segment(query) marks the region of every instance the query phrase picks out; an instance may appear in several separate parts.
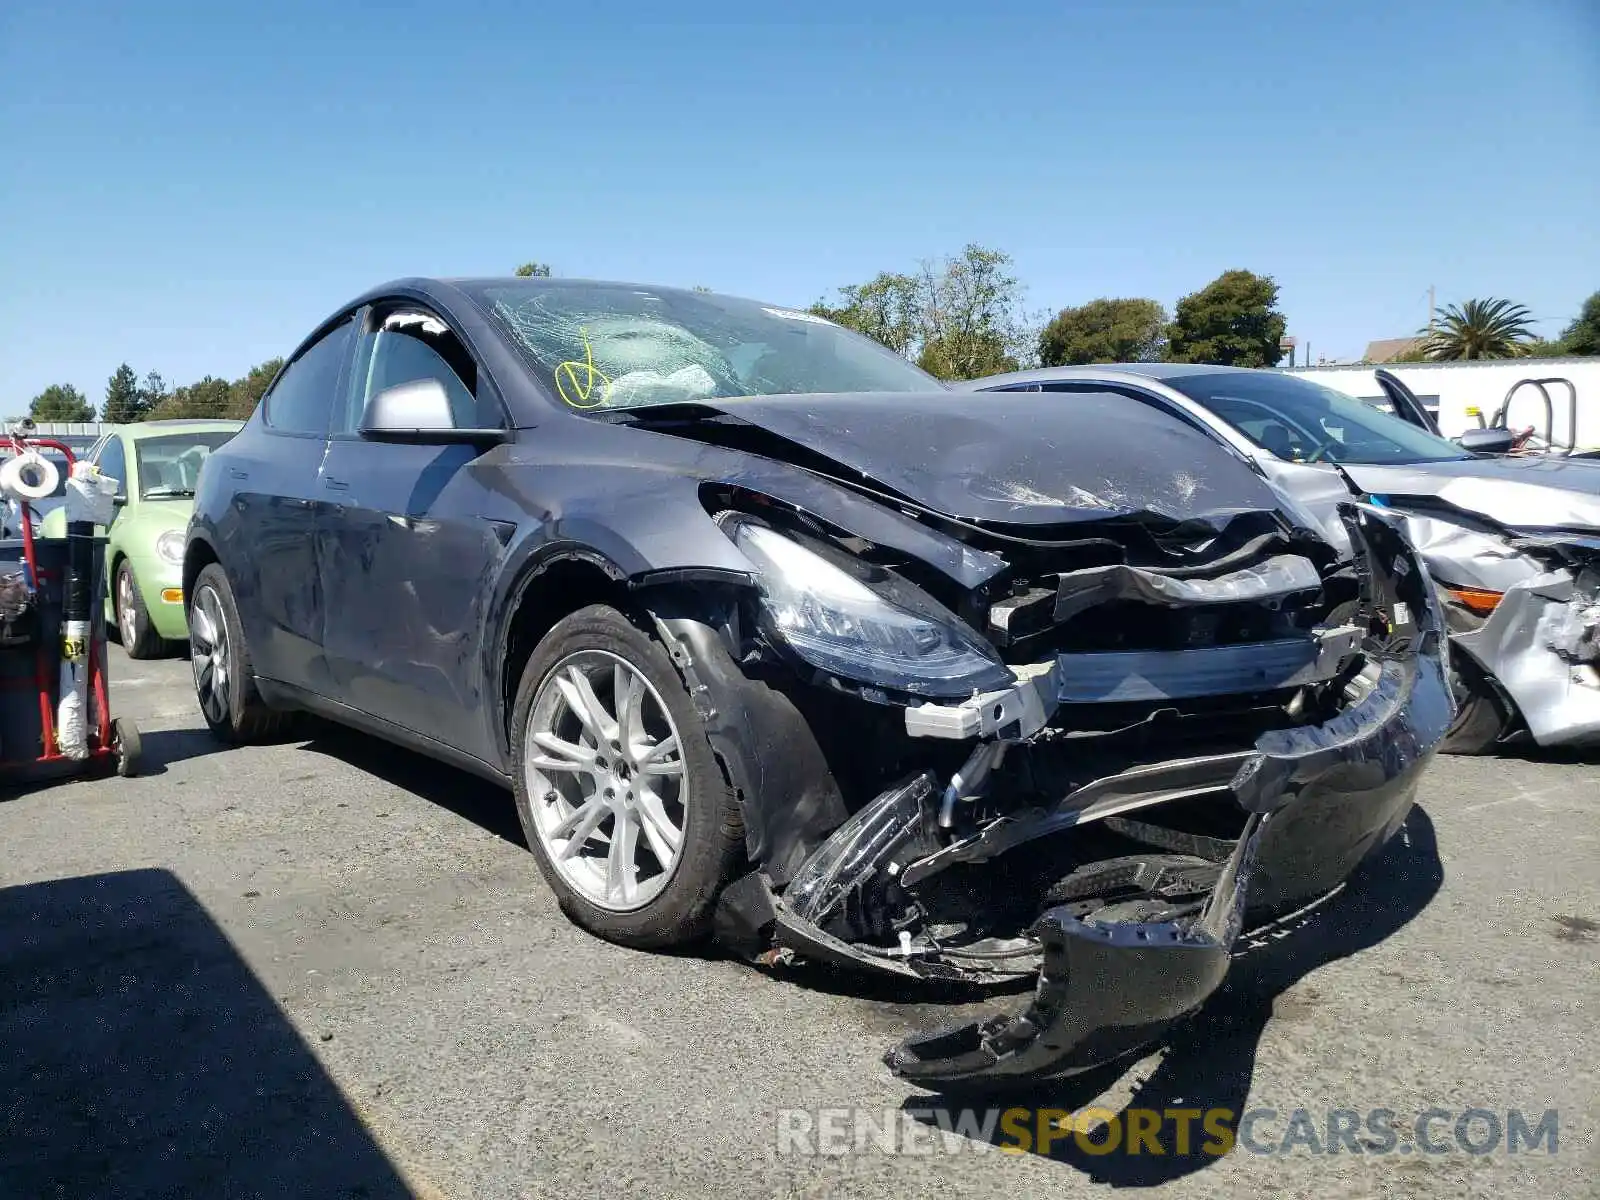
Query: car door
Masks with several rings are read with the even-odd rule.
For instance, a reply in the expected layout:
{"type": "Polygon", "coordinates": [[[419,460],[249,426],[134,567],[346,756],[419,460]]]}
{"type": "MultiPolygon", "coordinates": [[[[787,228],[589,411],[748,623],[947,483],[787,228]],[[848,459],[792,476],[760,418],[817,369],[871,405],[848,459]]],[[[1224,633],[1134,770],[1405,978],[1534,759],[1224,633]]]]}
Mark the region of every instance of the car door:
{"type": "Polygon", "coordinates": [[[1435,435],[1440,435],[1440,428],[1437,421],[1405,383],[1392,373],[1380,368],[1374,371],[1376,381],[1392,405],[1396,416],[1435,435]]]}
{"type": "Polygon", "coordinates": [[[457,427],[503,427],[504,414],[491,382],[461,342],[438,317],[409,304],[375,306],[364,313],[345,407],[337,417],[322,470],[318,511],[318,557],[328,609],[324,645],[343,702],[393,725],[487,761],[493,760],[482,709],[497,681],[484,678],[481,636],[491,581],[515,522],[491,520],[494,499],[477,484],[470,468],[484,448],[465,444],[404,444],[368,440],[360,435],[360,417],[373,395],[402,384],[435,379],[448,394],[457,427]]]}
{"type": "Polygon", "coordinates": [[[226,458],[232,527],[221,552],[237,601],[256,674],[325,695],[333,689],[323,652],[324,603],[315,553],[315,503],[320,494],[320,473],[333,408],[343,397],[355,320],[348,316],[325,331],[288,363],[262,400],[259,426],[231,440],[226,458]]]}

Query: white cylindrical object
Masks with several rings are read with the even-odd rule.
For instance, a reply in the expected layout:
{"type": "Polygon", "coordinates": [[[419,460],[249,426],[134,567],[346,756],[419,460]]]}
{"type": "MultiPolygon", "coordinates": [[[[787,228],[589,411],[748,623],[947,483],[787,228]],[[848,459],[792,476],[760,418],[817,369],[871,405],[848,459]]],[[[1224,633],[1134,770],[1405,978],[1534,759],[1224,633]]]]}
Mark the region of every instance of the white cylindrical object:
{"type": "Polygon", "coordinates": [[[54,463],[34,450],[27,450],[0,465],[0,492],[27,500],[37,500],[51,497],[60,483],[60,472],[54,463]]]}
{"type": "Polygon", "coordinates": [[[57,715],[57,742],[60,753],[69,758],[80,760],[89,757],[88,734],[86,715],[87,701],[87,671],[83,663],[64,660],[61,665],[60,678],[60,699],[57,715]]]}

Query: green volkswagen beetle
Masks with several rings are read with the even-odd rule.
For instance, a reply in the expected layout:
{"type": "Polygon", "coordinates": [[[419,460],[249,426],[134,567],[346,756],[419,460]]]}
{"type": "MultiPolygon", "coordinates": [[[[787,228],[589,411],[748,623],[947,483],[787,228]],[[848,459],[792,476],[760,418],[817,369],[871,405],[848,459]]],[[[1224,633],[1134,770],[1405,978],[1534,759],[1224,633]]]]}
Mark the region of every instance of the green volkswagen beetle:
{"type": "MultiPolygon", "coordinates": [[[[158,656],[189,636],[181,590],[181,565],[187,527],[200,468],[209,453],[229,440],[242,426],[242,422],[218,420],[163,420],[119,426],[106,434],[82,456],[95,463],[103,473],[122,482],[117,494],[118,509],[108,529],[106,614],[130,657],[140,659],[158,656]]],[[[65,537],[65,508],[57,507],[46,516],[40,528],[44,537],[65,537]]]]}

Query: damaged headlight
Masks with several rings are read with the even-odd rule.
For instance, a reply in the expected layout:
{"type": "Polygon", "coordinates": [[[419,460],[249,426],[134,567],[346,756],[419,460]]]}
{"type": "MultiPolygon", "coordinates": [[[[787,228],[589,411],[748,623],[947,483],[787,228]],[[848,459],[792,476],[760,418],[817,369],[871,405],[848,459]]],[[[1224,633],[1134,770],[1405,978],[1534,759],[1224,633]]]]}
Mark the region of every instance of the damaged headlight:
{"type": "Polygon", "coordinates": [[[810,665],[845,678],[915,695],[956,697],[1011,683],[1013,674],[992,653],[928,596],[919,602],[902,583],[896,604],[828,558],[767,527],[737,519],[724,527],[741,551],[760,568],[759,584],[771,631],[810,665]]]}

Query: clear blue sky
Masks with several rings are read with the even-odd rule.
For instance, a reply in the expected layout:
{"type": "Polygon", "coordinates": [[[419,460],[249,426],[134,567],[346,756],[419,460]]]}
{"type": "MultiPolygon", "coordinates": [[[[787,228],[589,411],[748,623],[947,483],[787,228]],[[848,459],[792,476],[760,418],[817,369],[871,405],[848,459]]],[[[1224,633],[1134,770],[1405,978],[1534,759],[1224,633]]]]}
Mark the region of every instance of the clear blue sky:
{"type": "Polygon", "coordinates": [[[1236,265],[1276,276],[1291,331],[1327,355],[1356,356],[1370,338],[1408,334],[1425,320],[1429,284],[1442,302],[1498,294],[1527,303],[1552,336],[1600,284],[1600,0],[1235,0],[1032,0],[669,4],[614,1],[347,4],[6,0],[0,7],[0,410],[15,411],[48,382],[73,382],[98,404],[119,361],[183,384],[209,373],[231,377],[288,348],[319,318],[366,286],[404,274],[502,273],[533,257],[564,274],[695,285],[802,305],[844,284],[978,242],[1011,252],[1036,310],[1117,294],[1174,300],[1236,265]]]}

